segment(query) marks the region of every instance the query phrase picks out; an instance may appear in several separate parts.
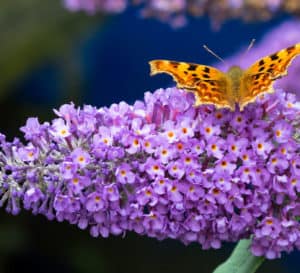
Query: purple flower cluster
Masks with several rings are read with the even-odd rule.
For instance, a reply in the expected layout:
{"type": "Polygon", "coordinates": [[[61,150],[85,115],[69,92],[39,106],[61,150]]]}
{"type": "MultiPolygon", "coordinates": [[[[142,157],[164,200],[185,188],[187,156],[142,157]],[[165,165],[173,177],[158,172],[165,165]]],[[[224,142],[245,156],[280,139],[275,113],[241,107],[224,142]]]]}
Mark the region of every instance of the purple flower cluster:
{"type": "Polygon", "coordinates": [[[106,0],[64,0],[64,4],[69,10],[74,11],[83,10],[91,14],[98,12],[116,13],[124,11],[128,5],[137,5],[142,6],[142,15],[145,17],[153,17],[171,24],[172,26],[177,27],[183,26],[186,22],[186,17],[189,15],[196,17],[207,15],[212,19],[213,23],[217,26],[226,19],[235,18],[240,18],[246,21],[268,20],[275,16],[281,12],[289,13],[299,15],[300,5],[298,0],[280,1],[282,0],[253,0],[249,1],[239,0],[204,0],[202,1],[188,0],[106,0]]]}
{"type": "Polygon", "coordinates": [[[89,14],[93,14],[97,11],[99,11],[107,13],[118,13],[124,11],[127,6],[127,1],[125,0],[64,0],[64,5],[65,3],[66,8],[72,11],[76,11],[83,10],[89,13],[89,14]]]}
{"type": "Polygon", "coordinates": [[[4,135],[0,135],[0,205],[5,207],[7,212],[17,215],[23,207],[35,214],[43,214],[50,220],[66,221],[83,229],[88,228],[93,237],[123,234],[128,231],[160,239],[171,238],[180,240],[186,244],[197,241],[204,249],[221,247],[222,242],[235,242],[243,238],[252,238],[251,252],[255,255],[271,259],[279,257],[283,251],[289,252],[296,248],[300,249],[300,225],[298,221],[300,214],[300,130],[300,103],[295,100],[295,96],[281,91],[269,95],[246,107],[244,111],[215,110],[213,106],[202,106],[195,108],[193,94],[173,88],[146,93],[144,102],[138,101],[131,106],[123,102],[99,109],[89,106],[75,108],[73,104],[67,104],[54,111],[58,117],[49,123],[40,124],[37,118],[29,118],[21,129],[26,140],[25,144],[18,139],[8,142],[4,135]]]}
{"type": "MultiPolygon", "coordinates": [[[[275,52],[288,47],[297,43],[299,43],[300,38],[300,21],[296,20],[291,20],[282,23],[266,34],[262,39],[262,40],[255,44],[245,56],[246,47],[243,48],[237,53],[232,56],[225,59],[226,64],[218,62],[214,65],[224,71],[226,71],[230,66],[238,64],[244,68],[246,68],[262,57],[269,55],[275,52]]],[[[287,90],[296,94],[299,99],[300,97],[300,81],[298,80],[300,73],[300,58],[296,58],[288,69],[288,76],[284,77],[281,79],[276,80],[275,85],[276,88],[287,90]]]]}

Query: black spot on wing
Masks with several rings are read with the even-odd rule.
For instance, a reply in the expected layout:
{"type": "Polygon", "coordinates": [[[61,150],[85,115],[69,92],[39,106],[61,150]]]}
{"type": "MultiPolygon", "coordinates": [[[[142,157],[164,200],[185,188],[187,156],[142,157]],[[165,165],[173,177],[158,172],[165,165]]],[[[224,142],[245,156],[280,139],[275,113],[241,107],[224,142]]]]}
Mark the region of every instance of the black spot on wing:
{"type": "Polygon", "coordinates": [[[203,70],[203,72],[207,73],[211,72],[210,71],[209,67],[205,67],[203,70]]]}
{"type": "Polygon", "coordinates": [[[295,46],[290,46],[292,47],[289,47],[286,49],[288,53],[291,53],[294,49],[295,51],[295,46]]]}
{"type": "Polygon", "coordinates": [[[266,68],[263,66],[261,66],[258,71],[261,72],[266,68]]]}
{"type": "Polygon", "coordinates": [[[274,55],[270,55],[270,59],[273,61],[279,59],[279,56],[276,54],[272,54],[274,55]]]}
{"type": "Polygon", "coordinates": [[[188,70],[192,71],[196,70],[197,66],[197,65],[190,64],[188,68],[188,70]]]}
{"type": "Polygon", "coordinates": [[[263,66],[265,63],[263,59],[259,61],[259,66],[263,66]]]}

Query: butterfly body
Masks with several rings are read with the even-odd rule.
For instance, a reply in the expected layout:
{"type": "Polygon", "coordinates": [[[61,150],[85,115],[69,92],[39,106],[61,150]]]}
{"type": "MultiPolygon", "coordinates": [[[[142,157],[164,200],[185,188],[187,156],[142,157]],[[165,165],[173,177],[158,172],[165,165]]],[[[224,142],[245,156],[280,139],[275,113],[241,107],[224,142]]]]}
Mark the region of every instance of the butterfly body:
{"type": "Polygon", "coordinates": [[[229,104],[230,104],[230,109],[234,110],[235,108],[235,104],[239,102],[240,96],[240,90],[242,90],[242,81],[241,81],[244,71],[238,66],[234,66],[230,67],[226,74],[228,79],[228,86],[226,91],[229,104]]]}
{"type": "Polygon", "coordinates": [[[178,87],[195,93],[195,106],[206,104],[213,104],[217,108],[228,108],[234,112],[236,104],[239,106],[240,111],[243,111],[244,107],[250,103],[255,101],[257,97],[264,94],[273,92],[273,84],[275,80],[284,76],[287,74],[287,68],[293,59],[300,54],[300,43],[292,46],[265,57],[259,60],[245,70],[242,69],[238,66],[233,66],[225,73],[213,67],[199,64],[173,61],[167,60],[154,60],[149,62],[151,70],[151,75],[162,73],[166,73],[172,76],[176,82],[178,87]]]}

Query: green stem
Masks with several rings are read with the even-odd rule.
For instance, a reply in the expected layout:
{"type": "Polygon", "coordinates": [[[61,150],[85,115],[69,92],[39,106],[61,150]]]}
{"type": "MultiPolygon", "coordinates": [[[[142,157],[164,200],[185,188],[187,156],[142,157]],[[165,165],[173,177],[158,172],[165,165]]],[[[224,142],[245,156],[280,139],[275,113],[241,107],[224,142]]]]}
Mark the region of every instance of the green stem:
{"type": "Polygon", "coordinates": [[[251,241],[252,240],[241,240],[237,245],[229,258],[223,263],[216,268],[213,272],[214,273],[254,273],[262,263],[264,261],[264,257],[258,257],[254,256],[250,253],[249,248],[251,241]]]}

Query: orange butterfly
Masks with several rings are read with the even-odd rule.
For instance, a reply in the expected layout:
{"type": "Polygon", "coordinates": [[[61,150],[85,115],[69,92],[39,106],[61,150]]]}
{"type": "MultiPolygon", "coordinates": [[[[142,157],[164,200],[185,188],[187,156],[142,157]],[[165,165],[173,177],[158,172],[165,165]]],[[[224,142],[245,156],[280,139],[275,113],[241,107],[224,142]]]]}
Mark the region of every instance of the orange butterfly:
{"type": "Polygon", "coordinates": [[[292,60],[300,53],[300,42],[292,46],[265,57],[257,61],[246,70],[241,69],[239,66],[233,66],[225,73],[213,67],[204,65],[166,60],[153,60],[149,62],[151,70],[151,75],[162,73],[169,73],[177,83],[177,87],[185,89],[195,94],[195,106],[203,104],[212,104],[219,108],[229,108],[234,112],[236,102],[239,106],[241,112],[247,104],[255,101],[258,96],[267,93],[274,93],[273,84],[275,80],[287,75],[287,69],[292,60]]]}

